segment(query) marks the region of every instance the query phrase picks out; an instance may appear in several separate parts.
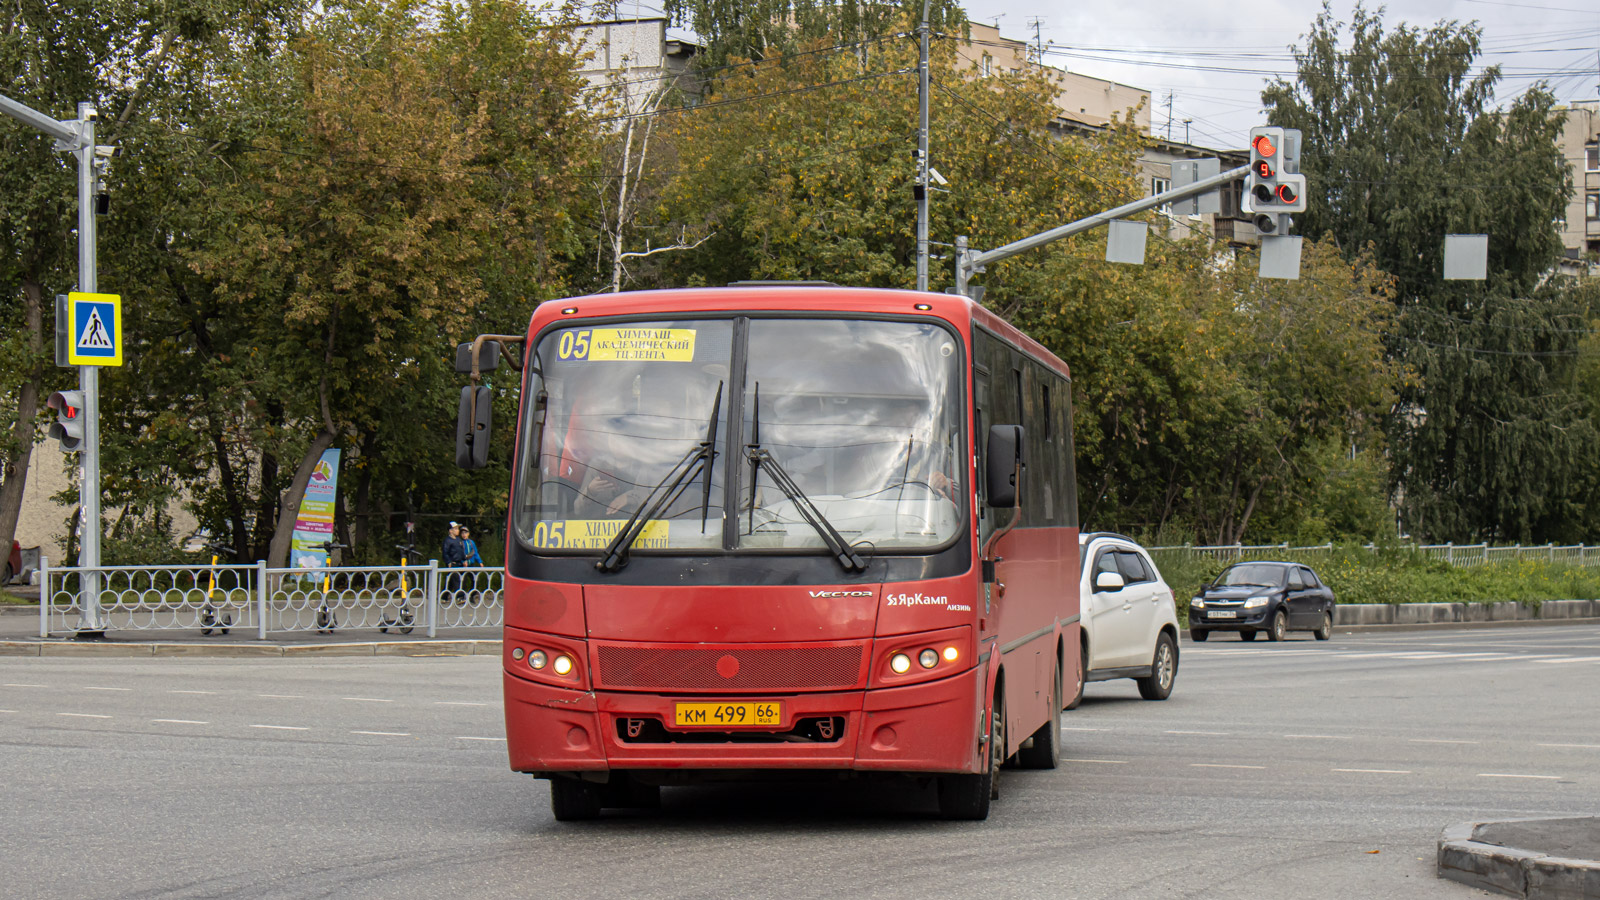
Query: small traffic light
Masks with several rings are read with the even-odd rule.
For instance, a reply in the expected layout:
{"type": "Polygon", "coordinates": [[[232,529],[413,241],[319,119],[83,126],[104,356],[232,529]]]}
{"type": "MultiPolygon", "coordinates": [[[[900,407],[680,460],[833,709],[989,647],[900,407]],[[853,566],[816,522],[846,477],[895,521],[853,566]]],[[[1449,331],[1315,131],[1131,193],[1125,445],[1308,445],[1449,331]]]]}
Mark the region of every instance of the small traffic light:
{"type": "Polygon", "coordinates": [[[1250,131],[1250,171],[1246,178],[1243,204],[1245,212],[1254,214],[1254,222],[1259,233],[1266,235],[1287,231],[1289,224],[1288,214],[1306,210],[1305,179],[1298,171],[1299,146],[1300,136],[1298,131],[1274,126],[1260,126],[1250,131]]]}
{"type": "Polygon", "coordinates": [[[80,451],[83,442],[84,434],[83,403],[83,392],[76,390],[54,392],[47,401],[48,408],[56,410],[58,415],[58,421],[51,425],[48,432],[49,436],[59,441],[62,452],[80,451]]]}

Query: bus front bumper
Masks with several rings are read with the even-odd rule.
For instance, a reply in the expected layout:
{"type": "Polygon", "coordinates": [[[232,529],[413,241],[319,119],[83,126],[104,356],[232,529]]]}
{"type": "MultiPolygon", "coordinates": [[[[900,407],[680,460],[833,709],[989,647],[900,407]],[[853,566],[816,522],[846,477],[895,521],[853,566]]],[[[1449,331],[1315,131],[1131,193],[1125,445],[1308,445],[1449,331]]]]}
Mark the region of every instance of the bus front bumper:
{"type": "Polygon", "coordinates": [[[579,691],[549,686],[503,672],[508,750],[512,770],[532,774],[637,769],[668,770],[846,770],[900,772],[979,772],[979,736],[983,699],[983,670],[976,669],[928,683],[874,690],[730,697],[677,696],[622,692],[579,691]],[[778,727],[731,733],[672,726],[676,702],[751,701],[782,703],[782,719],[778,727]],[[831,719],[830,733],[819,736],[815,722],[831,719]]]}

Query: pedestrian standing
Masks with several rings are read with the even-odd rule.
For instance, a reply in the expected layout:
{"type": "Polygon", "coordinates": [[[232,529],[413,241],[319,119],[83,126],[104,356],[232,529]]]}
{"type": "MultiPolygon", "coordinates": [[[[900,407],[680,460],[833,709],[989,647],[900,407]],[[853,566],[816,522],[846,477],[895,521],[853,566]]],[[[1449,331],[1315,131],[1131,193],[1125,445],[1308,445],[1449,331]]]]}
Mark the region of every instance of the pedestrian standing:
{"type": "MultiPolygon", "coordinates": [[[[447,535],[443,542],[442,551],[442,561],[447,569],[461,568],[465,563],[466,558],[465,545],[461,536],[461,526],[456,521],[450,521],[447,535]]],[[[447,604],[453,602],[459,582],[459,573],[446,573],[444,577],[444,589],[441,593],[441,602],[447,604]]]]}
{"type": "Polygon", "coordinates": [[[460,536],[464,546],[464,565],[482,567],[484,563],[476,543],[472,538],[469,527],[462,526],[460,530],[460,536]]]}

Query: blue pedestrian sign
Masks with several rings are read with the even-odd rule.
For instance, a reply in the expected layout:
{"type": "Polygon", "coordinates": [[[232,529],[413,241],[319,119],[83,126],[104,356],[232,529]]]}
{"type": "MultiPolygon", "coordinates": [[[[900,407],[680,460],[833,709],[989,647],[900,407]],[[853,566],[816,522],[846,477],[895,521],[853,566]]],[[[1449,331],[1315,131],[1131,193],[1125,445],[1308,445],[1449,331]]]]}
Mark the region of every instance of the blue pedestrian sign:
{"type": "Polygon", "coordinates": [[[70,330],[68,336],[68,364],[73,365],[123,366],[120,295],[77,292],[68,293],[67,316],[70,330]]]}

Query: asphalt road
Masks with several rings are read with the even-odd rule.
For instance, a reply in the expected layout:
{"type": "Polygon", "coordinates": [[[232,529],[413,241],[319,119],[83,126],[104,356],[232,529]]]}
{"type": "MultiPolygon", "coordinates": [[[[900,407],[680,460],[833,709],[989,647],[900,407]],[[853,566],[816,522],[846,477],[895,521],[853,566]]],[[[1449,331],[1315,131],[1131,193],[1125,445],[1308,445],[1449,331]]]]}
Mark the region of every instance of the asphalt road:
{"type": "Polygon", "coordinates": [[[1600,626],[1338,636],[1329,642],[1185,644],[1175,695],[1163,704],[1141,701],[1131,681],[1096,684],[1065,724],[1069,760],[1057,772],[1005,772],[1000,801],[985,824],[936,820],[932,792],[908,786],[716,786],[667,789],[662,810],[564,826],[551,820],[546,785],[506,770],[496,658],[267,660],[0,659],[0,896],[13,897],[509,897],[949,897],[1487,897],[1433,875],[1434,844],[1443,825],[1475,819],[1600,813],[1600,626]]]}

